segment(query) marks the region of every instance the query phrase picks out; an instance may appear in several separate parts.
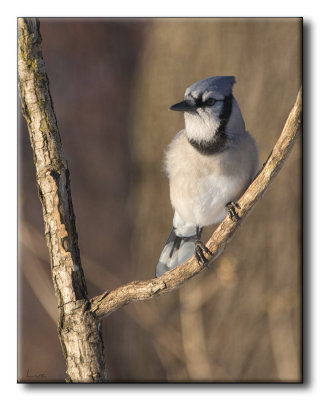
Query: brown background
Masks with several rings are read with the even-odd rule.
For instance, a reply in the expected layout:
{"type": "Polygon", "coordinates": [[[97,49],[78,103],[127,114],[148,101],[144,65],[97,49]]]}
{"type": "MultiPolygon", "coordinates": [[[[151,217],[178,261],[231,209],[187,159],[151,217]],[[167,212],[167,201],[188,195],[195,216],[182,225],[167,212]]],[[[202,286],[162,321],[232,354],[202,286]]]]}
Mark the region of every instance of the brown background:
{"type": "MultiPolygon", "coordinates": [[[[200,79],[216,75],[235,75],[237,81],[234,90],[248,129],[257,139],[262,166],[280,133],[301,84],[301,19],[40,19],[44,58],[61,136],[71,175],[71,185],[82,259],[90,296],[115,288],[129,281],[152,278],[159,255],[170,228],[173,214],[169,201],[168,184],[162,165],[163,152],[175,133],[183,127],[183,115],[167,111],[169,106],[182,99],[186,87],[200,79]]],[[[210,271],[205,271],[179,290],[148,302],[130,304],[103,321],[106,360],[109,378],[112,382],[153,381],[296,381],[301,379],[301,141],[299,139],[278,177],[210,271]]],[[[32,154],[25,122],[19,110],[19,362],[18,381],[64,381],[65,368],[56,330],[56,303],[51,282],[49,260],[44,237],[41,207],[37,195],[32,154]]],[[[212,227],[206,231],[207,237],[212,231],[212,227]]]]}

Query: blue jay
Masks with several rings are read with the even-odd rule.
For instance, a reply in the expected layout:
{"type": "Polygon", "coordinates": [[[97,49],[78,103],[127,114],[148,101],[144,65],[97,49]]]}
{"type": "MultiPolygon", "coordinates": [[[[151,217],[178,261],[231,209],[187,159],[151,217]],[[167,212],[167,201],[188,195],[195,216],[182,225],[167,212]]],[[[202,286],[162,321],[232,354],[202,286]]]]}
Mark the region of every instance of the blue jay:
{"type": "Polygon", "coordinates": [[[173,221],[173,226],[160,257],[156,270],[157,277],[181,264],[194,254],[199,264],[207,265],[207,259],[205,255],[211,253],[201,240],[202,227],[221,222],[228,211],[231,217],[238,218],[235,210],[236,202],[244,192],[258,171],[259,161],[258,152],[255,140],[246,130],[239,106],[232,93],[232,89],[236,79],[232,76],[217,76],[198,81],[189,87],[185,93],[184,100],[170,107],[171,110],[184,112],[185,128],[176,135],[168,147],[165,157],[165,168],[169,179],[171,203],[175,211],[173,221]]]}

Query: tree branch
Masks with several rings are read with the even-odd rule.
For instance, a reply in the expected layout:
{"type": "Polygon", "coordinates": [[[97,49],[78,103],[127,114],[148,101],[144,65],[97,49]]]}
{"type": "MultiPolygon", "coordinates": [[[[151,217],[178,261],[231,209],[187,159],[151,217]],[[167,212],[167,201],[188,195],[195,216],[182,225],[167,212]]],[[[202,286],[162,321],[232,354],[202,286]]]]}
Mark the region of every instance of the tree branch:
{"type": "MultiPolygon", "coordinates": [[[[282,132],[277,142],[262,169],[238,202],[240,207],[237,214],[240,218],[240,223],[234,222],[228,215],[217,228],[209,240],[207,246],[213,254],[209,261],[209,265],[221,254],[243,220],[249,213],[261,198],[280,170],[288,155],[294,143],[301,128],[302,120],[302,88],[298,93],[296,101],[289,115],[282,132]]],[[[180,287],[188,280],[202,271],[204,267],[199,265],[193,256],[182,265],[166,273],[160,277],[145,281],[135,281],[109,292],[108,291],[99,296],[94,297],[91,301],[91,308],[98,318],[102,319],[123,306],[134,301],[146,300],[166,293],[180,287]]]]}
{"type": "Polygon", "coordinates": [[[49,249],[53,283],[58,304],[59,314],[58,333],[63,352],[66,359],[68,380],[74,382],[102,382],[106,380],[105,366],[103,354],[103,344],[100,326],[95,314],[91,312],[84,275],[82,268],[71,195],[69,173],[66,160],[64,156],[61,141],[51,97],[41,49],[41,38],[39,30],[39,21],[33,18],[18,18],[18,64],[19,88],[23,113],[28,125],[29,134],[34,156],[34,162],[36,169],[36,179],[39,197],[42,205],[47,245],[49,249]]]}

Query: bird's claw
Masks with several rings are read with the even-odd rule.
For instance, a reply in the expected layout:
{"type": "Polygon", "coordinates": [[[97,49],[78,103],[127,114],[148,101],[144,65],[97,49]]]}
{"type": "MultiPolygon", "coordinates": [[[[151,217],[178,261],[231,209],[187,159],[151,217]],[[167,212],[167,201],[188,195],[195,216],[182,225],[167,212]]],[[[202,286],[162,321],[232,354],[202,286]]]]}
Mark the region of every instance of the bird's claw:
{"type": "Polygon", "coordinates": [[[214,255],[213,254],[205,245],[201,240],[196,240],[195,245],[195,257],[199,265],[202,265],[206,267],[207,268],[209,268],[208,261],[204,253],[206,253],[210,255],[214,255]]]}
{"type": "Polygon", "coordinates": [[[234,221],[238,223],[240,220],[240,218],[236,211],[236,207],[237,209],[241,209],[240,204],[239,206],[238,202],[232,201],[228,203],[227,202],[226,208],[230,218],[234,221]]]}

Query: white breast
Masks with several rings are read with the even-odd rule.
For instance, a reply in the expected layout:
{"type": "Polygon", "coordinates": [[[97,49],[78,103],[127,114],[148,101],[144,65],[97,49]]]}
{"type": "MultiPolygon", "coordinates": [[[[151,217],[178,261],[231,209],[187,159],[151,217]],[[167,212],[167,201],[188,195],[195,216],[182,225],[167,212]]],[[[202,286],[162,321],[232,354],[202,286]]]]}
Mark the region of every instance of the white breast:
{"type": "Polygon", "coordinates": [[[185,222],[196,225],[205,226],[220,222],[225,216],[225,207],[227,203],[240,197],[254,176],[258,167],[257,152],[254,139],[246,132],[238,136],[235,142],[224,152],[208,156],[203,155],[191,146],[186,137],[185,132],[181,131],[170,144],[166,156],[166,167],[170,182],[170,196],[173,207],[185,222]]]}

